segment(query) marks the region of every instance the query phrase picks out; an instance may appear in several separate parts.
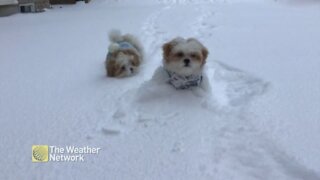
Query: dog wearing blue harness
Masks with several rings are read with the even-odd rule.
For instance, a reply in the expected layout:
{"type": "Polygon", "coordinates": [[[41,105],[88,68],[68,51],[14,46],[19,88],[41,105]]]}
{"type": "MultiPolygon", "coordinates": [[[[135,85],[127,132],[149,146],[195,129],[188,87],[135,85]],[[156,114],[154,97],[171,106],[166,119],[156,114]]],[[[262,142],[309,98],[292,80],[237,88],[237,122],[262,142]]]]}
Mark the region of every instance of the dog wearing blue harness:
{"type": "Polygon", "coordinates": [[[108,49],[108,53],[106,58],[105,65],[107,76],[112,77],[126,77],[131,76],[137,73],[139,69],[139,67],[143,60],[143,50],[141,45],[137,38],[130,34],[122,35],[119,31],[114,30],[109,33],[110,44],[108,49]]]}

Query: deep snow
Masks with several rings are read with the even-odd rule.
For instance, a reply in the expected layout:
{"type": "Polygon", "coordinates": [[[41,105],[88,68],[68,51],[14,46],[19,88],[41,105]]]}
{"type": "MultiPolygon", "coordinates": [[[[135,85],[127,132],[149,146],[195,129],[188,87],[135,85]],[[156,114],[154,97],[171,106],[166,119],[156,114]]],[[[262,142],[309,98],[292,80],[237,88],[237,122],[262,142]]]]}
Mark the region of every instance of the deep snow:
{"type": "Polygon", "coordinates": [[[283,1],[224,0],[218,1],[177,1],[171,0],[153,1],[123,0],[111,2],[100,0],[85,4],[79,3],[73,6],[56,6],[44,13],[16,15],[0,19],[0,134],[2,138],[0,146],[1,161],[0,179],[120,179],[161,179],[270,180],[320,180],[320,174],[320,93],[320,6],[317,2],[305,5],[283,1]],[[200,92],[196,90],[177,91],[165,84],[158,84],[151,78],[161,62],[161,44],[176,36],[199,38],[210,50],[206,72],[212,88],[212,92],[200,92]],[[137,34],[144,44],[146,53],[146,62],[137,76],[124,79],[113,79],[105,77],[103,63],[108,45],[107,32],[115,28],[137,34]],[[31,163],[31,148],[33,144],[90,146],[102,147],[101,154],[90,157],[85,163],[31,163]]]}

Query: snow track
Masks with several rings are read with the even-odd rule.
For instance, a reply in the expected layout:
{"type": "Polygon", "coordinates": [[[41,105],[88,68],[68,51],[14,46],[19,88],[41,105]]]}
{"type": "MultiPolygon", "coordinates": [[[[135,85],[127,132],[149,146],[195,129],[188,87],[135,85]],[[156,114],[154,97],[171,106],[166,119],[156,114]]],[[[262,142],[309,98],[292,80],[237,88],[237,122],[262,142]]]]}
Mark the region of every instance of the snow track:
{"type": "Polygon", "coordinates": [[[161,43],[163,43],[165,39],[164,38],[166,33],[163,29],[162,31],[159,26],[157,21],[160,16],[166,11],[170,10],[171,6],[169,5],[166,6],[155,12],[148,17],[142,27],[142,33],[144,33],[144,40],[143,38],[144,45],[147,49],[147,59],[150,59],[155,53],[155,52],[159,50],[161,46],[161,43]]]}
{"type": "MultiPolygon", "coordinates": [[[[124,156],[130,160],[120,159],[120,161],[138,169],[149,169],[153,172],[134,176],[134,179],[167,179],[167,177],[188,177],[188,179],[214,179],[218,180],[233,179],[241,179],[250,180],[263,179],[267,180],[275,179],[290,180],[294,179],[313,180],[320,179],[317,174],[305,168],[284,152],[265,135],[254,126],[252,122],[257,115],[250,113],[250,102],[262,95],[267,91],[269,84],[263,80],[247,73],[218,61],[208,61],[207,72],[212,88],[212,92],[207,94],[198,94],[188,90],[184,91],[177,91],[169,86],[163,86],[152,83],[149,79],[153,69],[148,67],[155,67],[161,65],[161,45],[170,38],[170,30],[159,24],[162,18],[171,12],[176,11],[180,8],[173,2],[168,2],[166,6],[151,14],[146,20],[142,27],[143,41],[146,48],[146,60],[142,74],[147,81],[136,88],[124,91],[122,95],[117,97],[112,108],[108,107],[108,113],[101,119],[111,119],[111,121],[99,121],[103,124],[98,125],[94,139],[113,139],[124,143],[120,147],[131,150],[124,156]],[[155,162],[147,159],[153,159],[156,154],[155,162]]],[[[207,41],[214,37],[214,29],[217,25],[208,23],[207,19],[214,17],[215,13],[211,3],[200,6],[194,12],[199,16],[188,25],[191,30],[190,35],[207,41]]],[[[130,168],[120,163],[119,166],[108,166],[113,169],[124,168],[130,168]]],[[[122,179],[129,179],[125,174],[117,174],[122,179]]],[[[116,153],[117,148],[111,148],[109,153],[116,153]]],[[[108,100],[104,100],[103,106],[107,106],[108,100]]]]}
{"type": "Polygon", "coordinates": [[[215,13],[213,9],[214,8],[213,5],[209,6],[210,8],[206,7],[209,5],[198,5],[198,6],[197,10],[200,15],[196,20],[196,22],[192,24],[191,28],[195,33],[195,37],[196,37],[200,39],[209,38],[213,35],[213,31],[216,26],[217,25],[210,24],[208,23],[208,19],[210,19],[214,17],[215,13]]]}
{"type": "Polygon", "coordinates": [[[167,40],[168,36],[167,31],[161,28],[158,21],[159,19],[163,14],[171,9],[171,5],[167,4],[159,10],[151,14],[146,20],[141,29],[142,33],[143,35],[144,33],[143,39],[146,55],[145,62],[142,69],[142,74],[144,74],[145,79],[149,79],[151,74],[153,73],[154,68],[158,66],[160,62],[157,57],[161,57],[161,47],[163,43],[167,40]],[[150,67],[155,67],[153,68],[150,67]]]}
{"type": "MultiPolygon", "coordinates": [[[[152,163],[151,167],[157,167],[162,164],[167,164],[169,160],[178,163],[169,165],[173,170],[162,167],[164,169],[153,169],[154,173],[145,176],[149,178],[165,173],[179,176],[178,172],[189,169],[185,176],[200,179],[210,179],[214,178],[220,180],[241,178],[246,180],[265,179],[278,179],[289,180],[293,179],[314,180],[320,179],[317,174],[305,168],[289,156],[253,126],[254,115],[248,112],[250,103],[255,97],[263,94],[268,86],[265,82],[244,72],[227,66],[219,62],[215,66],[216,73],[212,80],[212,84],[219,87],[213,88],[213,96],[195,96],[192,91],[177,91],[169,86],[158,86],[150,82],[146,82],[139,89],[129,91],[119,99],[118,109],[115,114],[118,121],[127,128],[127,133],[123,138],[130,136],[135,140],[126,147],[134,151],[149,152],[135,155],[137,159],[148,159],[157,154],[158,161],[152,163]],[[218,97],[225,97],[224,101],[219,101],[218,97]],[[146,142],[147,146],[138,146],[146,142]],[[186,165],[181,167],[181,160],[186,165]]],[[[142,161],[138,161],[140,164],[130,161],[141,168],[149,168],[149,163],[142,161]]]]}
{"type": "MultiPolygon", "coordinates": [[[[118,122],[118,126],[126,127],[124,137],[131,136],[135,142],[125,146],[133,151],[131,155],[135,152],[149,152],[135,155],[137,159],[148,159],[157,154],[157,161],[150,163],[140,160],[138,164],[132,161],[128,161],[143,169],[163,167],[159,169],[152,169],[153,173],[138,178],[152,179],[158,176],[160,180],[167,177],[162,174],[170,176],[185,177],[192,179],[215,179],[220,180],[241,178],[246,180],[265,179],[276,179],[289,180],[293,179],[314,180],[320,179],[318,175],[302,166],[279,148],[251,123],[255,116],[249,112],[251,100],[265,93],[268,87],[268,83],[247,73],[216,61],[208,64],[208,74],[212,87],[212,95],[198,95],[190,91],[177,91],[169,87],[158,86],[148,81],[143,84],[137,89],[129,90],[117,100],[117,109],[113,114],[113,119],[118,122]],[[170,164],[170,169],[161,165],[167,164],[171,161],[177,164],[170,164]],[[147,146],[139,146],[139,144],[147,144],[147,146]],[[187,174],[178,174],[182,172],[187,174]]],[[[142,29],[146,34],[147,53],[148,66],[160,64],[161,50],[161,44],[169,38],[166,30],[162,29],[158,23],[159,19],[165,14],[178,9],[174,2],[152,14],[147,20],[142,29]]],[[[197,9],[198,18],[190,26],[195,36],[200,39],[209,39],[213,36],[215,25],[207,23],[207,18],[213,18],[215,13],[211,4],[206,4],[197,9]]],[[[118,131],[106,130],[106,134],[119,135],[118,131]]]]}
{"type": "Polygon", "coordinates": [[[320,180],[317,148],[317,125],[318,111],[313,105],[318,103],[318,77],[319,54],[314,53],[319,44],[319,23],[311,20],[319,20],[319,11],[314,7],[306,9],[280,7],[273,3],[233,3],[222,0],[157,0],[153,1],[123,0],[115,1],[97,0],[85,5],[80,3],[73,6],[64,6],[34,15],[16,15],[0,19],[2,47],[0,73],[0,111],[1,135],[4,139],[0,152],[9,156],[2,159],[0,179],[31,179],[48,180],[53,179],[170,180],[320,180]],[[211,91],[205,92],[198,89],[176,90],[169,85],[156,83],[150,78],[162,61],[162,44],[177,36],[198,38],[211,51],[206,66],[206,74],[211,85],[211,91]],[[131,32],[138,35],[145,48],[145,61],[139,73],[133,77],[121,79],[105,77],[103,63],[108,45],[107,30],[119,27],[124,33],[131,32]],[[101,148],[101,154],[88,157],[84,163],[30,163],[31,144],[90,146],[101,148]],[[279,139],[291,130],[299,142],[289,142],[284,147],[279,139]],[[284,131],[279,134],[271,134],[272,127],[284,131]],[[315,161],[300,158],[307,155],[315,161]],[[289,148],[301,150],[299,154],[289,148]],[[300,128],[299,123],[302,130],[295,134],[295,130],[300,128]],[[131,22],[125,23],[129,15],[131,22]],[[310,131],[309,135],[303,134],[310,131]]]}

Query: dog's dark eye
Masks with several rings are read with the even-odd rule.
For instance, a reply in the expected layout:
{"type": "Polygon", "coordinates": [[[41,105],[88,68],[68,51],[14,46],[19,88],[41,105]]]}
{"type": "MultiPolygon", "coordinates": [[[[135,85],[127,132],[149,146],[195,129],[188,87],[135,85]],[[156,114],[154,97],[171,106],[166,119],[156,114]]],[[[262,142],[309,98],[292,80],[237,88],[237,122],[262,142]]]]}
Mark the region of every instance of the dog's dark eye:
{"type": "Polygon", "coordinates": [[[183,52],[179,52],[175,55],[178,57],[183,57],[184,56],[183,52]]]}
{"type": "Polygon", "coordinates": [[[123,71],[126,69],[125,66],[122,66],[121,69],[123,71]]]}
{"type": "Polygon", "coordinates": [[[190,56],[191,58],[197,60],[201,59],[201,55],[197,53],[191,53],[190,56]]]}

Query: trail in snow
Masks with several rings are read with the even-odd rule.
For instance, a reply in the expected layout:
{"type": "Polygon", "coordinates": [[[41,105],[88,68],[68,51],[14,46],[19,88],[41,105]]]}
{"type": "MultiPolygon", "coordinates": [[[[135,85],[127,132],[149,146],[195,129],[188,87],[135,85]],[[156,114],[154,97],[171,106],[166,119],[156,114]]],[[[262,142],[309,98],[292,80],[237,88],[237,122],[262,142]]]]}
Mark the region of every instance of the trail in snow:
{"type": "Polygon", "coordinates": [[[305,166],[318,170],[317,149],[318,123],[313,123],[319,116],[317,106],[319,77],[317,71],[319,55],[316,50],[319,45],[318,22],[319,12],[316,6],[306,8],[286,7],[265,3],[209,3],[223,0],[161,0],[157,1],[125,0],[113,1],[97,0],[87,4],[82,3],[72,6],[60,6],[41,14],[16,15],[0,19],[2,44],[0,80],[0,112],[3,142],[0,152],[9,156],[2,158],[0,179],[110,179],[114,180],[141,179],[258,180],[320,180],[320,175],[305,166]],[[161,44],[176,36],[199,38],[211,51],[206,68],[212,87],[212,93],[199,93],[195,90],[177,91],[168,85],[155,83],[150,79],[155,70],[161,63],[161,44]],[[106,30],[119,27],[124,33],[131,32],[138,35],[144,43],[147,55],[142,71],[134,77],[122,79],[106,78],[103,63],[108,43],[106,30]],[[100,155],[88,157],[85,163],[30,163],[31,144],[90,146],[103,148],[100,155]],[[271,140],[268,128],[279,128],[280,133],[272,134],[277,142],[286,141],[284,148],[271,140]],[[241,69],[259,73],[258,77],[241,69]],[[268,104],[264,107],[258,101],[268,104]],[[291,131],[291,138],[285,137],[291,131]],[[125,23],[129,16],[132,21],[125,23]],[[262,125],[255,123],[262,120],[262,125]]]}
{"type": "MultiPolygon", "coordinates": [[[[209,24],[207,20],[213,17],[215,13],[213,9],[205,8],[208,6],[204,5],[198,5],[197,8],[198,6],[197,10],[200,15],[192,25],[191,28],[195,33],[195,37],[202,39],[203,38],[210,38],[213,34],[214,28],[217,26],[213,24],[209,24]]],[[[214,6],[210,7],[213,8],[213,7],[214,6]]]]}
{"type": "Polygon", "coordinates": [[[144,65],[142,67],[142,72],[144,75],[145,79],[149,79],[151,74],[153,73],[154,68],[149,68],[151,67],[155,67],[159,65],[161,63],[156,61],[154,57],[161,55],[160,53],[162,44],[166,41],[168,40],[168,34],[165,30],[160,28],[159,24],[158,19],[163,14],[171,9],[171,5],[166,3],[164,7],[153,13],[147,18],[141,29],[142,33],[144,34],[143,39],[144,45],[146,49],[146,56],[144,65]]]}
{"type": "MultiPolygon", "coordinates": [[[[179,92],[168,86],[158,86],[148,81],[138,89],[129,91],[120,98],[117,105],[119,108],[115,114],[120,114],[115,119],[127,127],[128,136],[133,135],[136,144],[147,141],[148,147],[142,147],[129,143],[128,148],[132,148],[134,152],[139,151],[155,153],[158,149],[162,151],[156,153],[163,165],[171,158],[178,162],[182,159],[186,159],[186,166],[192,170],[187,176],[206,179],[237,179],[237,177],[246,177],[243,179],[294,179],[315,180],[320,178],[317,174],[303,167],[269,140],[251,124],[254,116],[248,112],[248,106],[253,99],[266,91],[267,84],[260,80],[241,71],[222,64],[215,64],[216,75],[210,82],[220,87],[214,88],[213,98],[208,100],[208,96],[196,96],[190,91],[179,92]],[[225,97],[223,101],[218,101],[220,97],[225,97]],[[172,154],[178,156],[173,159],[172,154]],[[221,86],[224,90],[218,90],[221,86]]],[[[140,159],[153,158],[143,153],[135,155],[140,159]]],[[[179,163],[170,168],[183,171],[179,163]]],[[[144,162],[139,161],[141,167],[148,168],[144,162]]],[[[154,170],[160,174],[167,169],[154,170]]],[[[167,170],[172,174],[177,173],[167,170]]]]}
{"type": "Polygon", "coordinates": [[[161,30],[159,26],[157,21],[159,16],[161,16],[166,11],[170,10],[171,6],[170,5],[166,5],[166,6],[155,12],[148,17],[142,27],[142,33],[144,33],[143,39],[143,43],[144,45],[147,49],[147,59],[153,58],[151,57],[156,54],[154,53],[159,50],[161,46],[161,42],[162,43],[167,39],[165,39],[167,31],[161,30]]]}
{"type": "MultiPolygon", "coordinates": [[[[125,94],[126,90],[122,88],[122,93],[114,96],[107,94],[103,97],[97,109],[97,117],[100,117],[99,123],[97,124],[95,129],[89,131],[87,137],[88,140],[98,137],[111,137],[115,137],[123,134],[127,134],[127,130],[132,125],[128,125],[125,121],[121,120],[124,118],[128,118],[126,113],[122,110],[118,108],[120,106],[119,101],[123,95],[120,94],[125,94]],[[110,104],[111,101],[115,103],[110,104]]],[[[146,21],[143,24],[141,30],[144,35],[141,40],[142,40],[145,50],[145,60],[141,68],[141,72],[137,76],[142,79],[149,79],[153,69],[147,67],[154,67],[158,65],[157,61],[152,61],[159,51],[160,53],[161,45],[166,39],[166,31],[161,30],[158,25],[157,21],[159,16],[160,16],[171,8],[170,4],[158,9],[147,17],[146,21]]],[[[120,92],[116,92],[117,94],[120,92]]]]}
{"type": "MultiPolygon", "coordinates": [[[[212,61],[208,63],[207,71],[212,87],[212,93],[204,96],[195,94],[191,91],[176,91],[169,86],[163,86],[155,84],[150,79],[137,88],[125,91],[122,95],[117,98],[112,108],[105,98],[101,106],[109,106],[107,111],[101,113],[104,119],[112,119],[108,122],[102,121],[97,127],[96,134],[88,137],[100,139],[117,137],[121,143],[125,138],[125,144],[120,147],[132,149],[120,162],[128,161],[129,165],[140,169],[151,168],[153,173],[145,173],[141,178],[152,178],[156,176],[160,179],[172,176],[181,177],[224,180],[229,179],[265,179],[278,179],[289,180],[293,179],[314,180],[320,179],[319,175],[305,168],[269,140],[265,134],[254,127],[252,123],[255,115],[250,113],[250,102],[255,98],[264,94],[269,84],[254,76],[218,61],[212,61]],[[156,162],[148,162],[147,159],[153,159],[154,153],[158,156],[156,162]],[[136,156],[130,160],[130,156],[136,156]],[[125,160],[126,156],[129,160],[125,160]]],[[[142,27],[146,49],[146,57],[147,61],[144,67],[157,66],[161,64],[161,45],[170,38],[167,30],[162,28],[158,22],[161,17],[180,8],[170,1],[166,6],[151,14],[142,27]]],[[[218,25],[206,23],[206,19],[213,18],[215,13],[212,9],[211,4],[206,4],[195,10],[198,17],[195,22],[189,24],[190,34],[200,39],[211,39],[214,35],[214,28],[218,25]]],[[[142,71],[144,78],[148,79],[152,73],[150,69],[142,71]]],[[[114,169],[123,168],[130,168],[120,163],[119,165],[109,166],[114,169]]],[[[127,179],[127,175],[119,172],[118,176],[127,179]]],[[[110,152],[116,152],[118,148],[113,148],[110,152]]]]}

